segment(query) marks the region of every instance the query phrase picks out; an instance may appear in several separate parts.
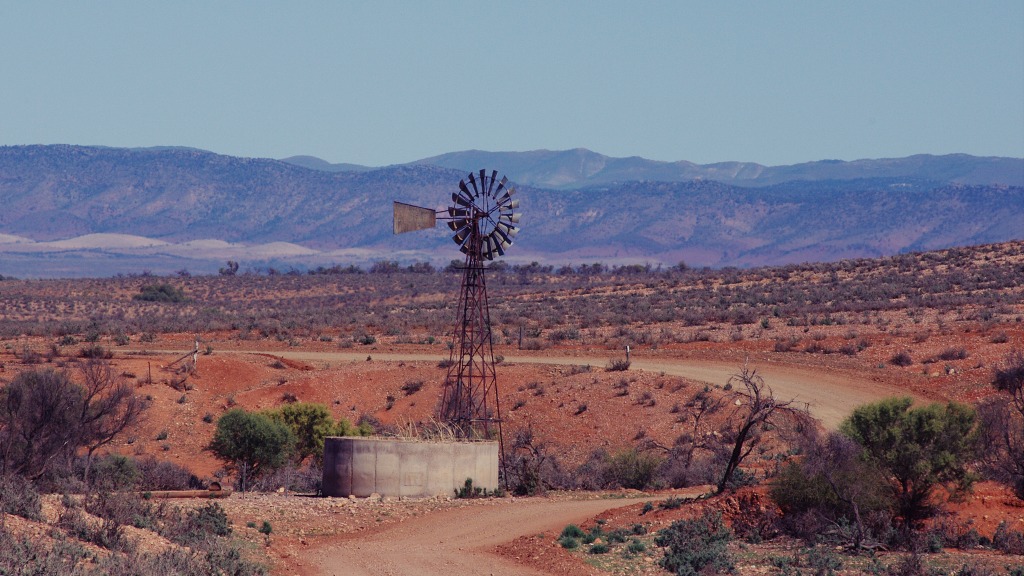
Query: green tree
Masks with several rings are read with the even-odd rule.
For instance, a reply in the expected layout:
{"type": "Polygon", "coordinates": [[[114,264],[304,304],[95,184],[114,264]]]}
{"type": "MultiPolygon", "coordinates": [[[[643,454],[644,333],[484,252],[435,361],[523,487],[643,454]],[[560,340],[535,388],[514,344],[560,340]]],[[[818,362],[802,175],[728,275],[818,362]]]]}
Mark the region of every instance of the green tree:
{"type": "Polygon", "coordinates": [[[295,403],[285,405],[273,410],[264,412],[271,420],[285,424],[291,431],[296,439],[294,455],[299,462],[311,456],[319,462],[323,458],[324,438],[335,433],[336,425],[327,407],[323,404],[311,403],[295,403]]]}
{"type": "Polygon", "coordinates": [[[946,405],[935,404],[911,409],[912,400],[907,397],[889,399],[857,408],[841,426],[841,431],[863,447],[865,457],[885,473],[895,494],[899,514],[907,526],[911,526],[932,511],[931,499],[935,488],[941,486],[951,491],[968,488],[972,479],[966,468],[975,444],[976,414],[969,406],[952,402],[946,405]]]}
{"type": "Polygon", "coordinates": [[[296,440],[288,426],[281,422],[276,422],[264,414],[247,412],[239,407],[227,412],[219,418],[214,436],[208,448],[215,456],[236,469],[240,475],[240,483],[242,491],[246,491],[249,482],[265,472],[276,469],[286,464],[293,450],[296,440]]]}

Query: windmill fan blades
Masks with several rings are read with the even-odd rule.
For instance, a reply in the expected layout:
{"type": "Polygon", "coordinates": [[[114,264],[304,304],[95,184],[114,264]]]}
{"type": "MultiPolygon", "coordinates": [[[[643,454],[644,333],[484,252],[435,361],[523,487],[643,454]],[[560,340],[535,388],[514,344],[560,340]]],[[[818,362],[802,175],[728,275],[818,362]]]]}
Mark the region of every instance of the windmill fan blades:
{"type": "Polygon", "coordinates": [[[491,174],[487,192],[487,196],[493,197],[492,195],[497,177],[497,171],[493,169],[491,174]]]}
{"type": "Polygon", "coordinates": [[[502,197],[496,201],[500,205],[505,203],[511,200],[511,196],[516,193],[515,189],[510,187],[502,197]]]}
{"type": "Polygon", "coordinates": [[[518,224],[521,218],[521,213],[509,213],[507,214],[503,214],[499,217],[499,221],[508,224],[518,224]]]}
{"type": "Polygon", "coordinates": [[[503,176],[497,187],[494,191],[492,197],[496,198],[501,192],[505,186],[508,181],[507,177],[503,176]]]}
{"type": "Polygon", "coordinates": [[[464,180],[460,180],[459,187],[460,190],[465,193],[468,197],[472,197],[472,193],[471,193],[466,185],[464,180]]]}
{"type": "Polygon", "coordinates": [[[472,197],[479,197],[479,190],[473,173],[471,172],[468,176],[471,185],[473,189],[472,197]]]}
{"type": "Polygon", "coordinates": [[[467,199],[463,197],[457,193],[452,193],[452,201],[461,206],[468,207],[472,205],[472,201],[467,199]]]}
{"type": "Polygon", "coordinates": [[[492,231],[492,236],[488,236],[492,243],[492,251],[496,253],[501,256],[504,256],[504,248],[508,246],[507,243],[504,247],[501,242],[496,236],[492,231]]]}
{"type": "Polygon", "coordinates": [[[511,239],[506,230],[501,229],[501,224],[498,224],[492,232],[496,240],[499,240],[499,243],[506,243],[510,246],[512,242],[511,239]]]}
{"type": "Polygon", "coordinates": [[[499,232],[502,237],[510,242],[512,237],[513,239],[518,233],[519,229],[509,224],[502,222],[498,222],[495,227],[495,231],[499,232]]]}
{"type": "Polygon", "coordinates": [[[484,240],[483,256],[489,260],[493,260],[494,256],[495,248],[496,244],[490,236],[486,236],[484,240]]]}

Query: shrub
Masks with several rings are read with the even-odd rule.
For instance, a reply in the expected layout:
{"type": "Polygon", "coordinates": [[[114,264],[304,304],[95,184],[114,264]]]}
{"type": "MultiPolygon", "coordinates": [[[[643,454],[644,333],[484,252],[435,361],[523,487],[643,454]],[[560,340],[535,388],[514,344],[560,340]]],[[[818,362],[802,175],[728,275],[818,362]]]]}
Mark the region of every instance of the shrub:
{"type": "Polygon", "coordinates": [[[570,524],[565,527],[561,533],[561,537],[581,538],[585,536],[585,532],[578,526],[574,524],[570,524]]]}
{"type": "Polygon", "coordinates": [[[421,390],[424,385],[425,384],[423,380],[409,380],[400,388],[405,394],[407,396],[411,395],[421,390]]]}
{"type": "Polygon", "coordinates": [[[189,523],[192,530],[208,534],[220,536],[227,536],[231,534],[232,530],[226,513],[222,507],[216,502],[210,502],[204,506],[192,511],[189,515],[189,523]]]}
{"type": "Polygon", "coordinates": [[[659,563],[662,567],[679,576],[694,576],[701,574],[733,571],[733,563],[726,546],[731,539],[731,533],[725,525],[719,512],[706,512],[703,516],[694,519],[674,521],[669,527],[659,531],[655,538],[655,544],[666,549],[665,554],[659,563]]]}
{"type": "Polygon", "coordinates": [[[296,439],[295,450],[295,455],[298,461],[311,457],[318,462],[323,458],[324,438],[335,432],[336,425],[326,405],[315,403],[304,403],[294,402],[263,413],[273,421],[282,423],[288,427],[296,439]]]}
{"type": "Polygon", "coordinates": [[[641,541],[637,539],[631,539],[625,550],[625,554],[636,554],[645,552],[647,550],[647,546],[641,541]]]}
{"type": "Polygon", "coordinates": [[[890,363],[896,366],[905,367],[913,364],[913,360],[909,353],[905,351],[903,351],[896,354],[890,359],[890,363]]]}
{"type": "Polygon", "coordinates": [[[93,466],[94,474],[92,481],[94,485],[106,490],[126,490],[134,487],[140,479],[141,475],[134,459],[121,455],[111,454],[104,457],[97,459],[93,466]]]}
{"type": "Polygon", "coordinates": [[[942,360],[947,361],[956,360],[960,360],[968,358],[969,354],[967,350],[963,348],[950,348],[942,351],[938,357],[942,360]]]}
{"type": "Polygon", "coordinates": [[[571,550],[579,547],[579,540],[574,537],[563,536],[559,538],[558,542],[564,549],[571,550]]]}
{"type": "Polygon", "coordinates": [[[463,499],[467,499],[484,497],[488,495],[486,489],[478,486],[474,486],[472,478],[466,478],[463,486],[454,490],[456,498],[463,499]]]}
{"type": "Polygon", "coordinates": [[[595,543],[590,546],[588,553],[593,554],[603,554],[607,553],[610,549],[608,545],[603,543],[595,543]]]}
{"type": "Polygon", "coordinates": [[[1024,533],[1010,529],[1005,520],[1000,522],[995,531],[992,538],[992,543],[993,547],[1002,552],[1007,554],[1024,555],[1024,533]]]}
{"type": "Polygon", "coordinates": [[[658,508],[665,510],[672,510],[680,508],[685,501],[682,497],[672,496],[658,503],[658,508]]]}
{"type": "Polygon", "coordinates": [[[33,520],[41,520],[41,509],[40,496],[33,483],[18,475],[0,476],[0,514],[11,514],[33,520]]]}
{"type": "Polygon", "coordinates": [[[149,458],[134,461],[139,473],[138,488],[142,490],[173,490],[196,489],[202,487],[199,479],[187,469],[173,462],[161,461],[149,456],[149,458]]]}
{"type": "Polygon", "coordinates": [[[84,347],[80,350],[79,355],[81,358],[90,359],[110,359],[113,357],[113,353],[109,350],[100,345],[96,344],[91,346],[84,347]]]}
{"type": "Polygon", "coordinates": [[[187,297],[182,290],[169,284],[158,284],[156,285],[148,285],[141,288],[139,293],[133,296],[134,300],[154,302],[161,302],[178,303],[187,301],[187,297]]]}
{"type": "Polygon", "coordinates": [[[606,366],[606,370],[611,372],[616,371],[626,371],[630,368],[631,362],[628,360],[621,358],[617,358],[609,361],[609,362],[606,366]]]}
{"type": "Polygon", "coordinates": [[[1024,352],[1018,351],[1014,351],[1009,354],[1001,366],[995,369],[993,380],[993,386],[998,390],[1010,393],[1015,398],[1024,398],[1024,352]]]}
{"type": "Polygon", "coordinates": [[[86,403],[84,389],[72,382],[66,373],[48,369],[22,372],[0,390],[0,444],[3,448],[3,458],[0,462],[3,472],[20,474],[29,478],[40,478],[57,464],[69,461],[82,440],[84,428],[79,418],[86,403]]]}
{"type": "Polygon", "coordinates": [[[609,456],[606,461],[606,484],[624,488],[641,490],[653,486],[656,472],[663,462],[653,454],[640,452],[635,449],[628,449],[609,456]]]}

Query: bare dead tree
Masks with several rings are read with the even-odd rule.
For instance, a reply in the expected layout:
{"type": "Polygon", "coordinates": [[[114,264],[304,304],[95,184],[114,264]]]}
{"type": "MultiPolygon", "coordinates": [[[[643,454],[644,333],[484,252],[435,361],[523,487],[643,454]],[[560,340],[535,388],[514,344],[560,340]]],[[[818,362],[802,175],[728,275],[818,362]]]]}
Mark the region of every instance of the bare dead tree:
{"type": "Polygon", "coordinates": [[[78,369],[81,378],[84,395],[80,416],[82,435],[82,443],[86,450],[86,461],[83,480],[88,485],[93,454],[100,448],[108,444],[120,433],[139,422],[147,406],[144,400],[135,395],[130,385],[122,378],[115,374],[109,362],[93,359],[79,364],[78,369]]]}
{"type": "Polygon", "coordinates": [[[799,412],[793,405],[793,401],[777,401],[771,388],[757,372],[745,363],[740,373],[734,375],[727,381],[735,391],[733,396],[736,407],[725,426],[724,430],[732,439],[732,448],[723,474],[717,486],[717,493],[723,492],[726,488],[741,464],[762,440],[762,433],[766,426],[775,424],[775,420],[782,414],[795,415],[799,412]]]}

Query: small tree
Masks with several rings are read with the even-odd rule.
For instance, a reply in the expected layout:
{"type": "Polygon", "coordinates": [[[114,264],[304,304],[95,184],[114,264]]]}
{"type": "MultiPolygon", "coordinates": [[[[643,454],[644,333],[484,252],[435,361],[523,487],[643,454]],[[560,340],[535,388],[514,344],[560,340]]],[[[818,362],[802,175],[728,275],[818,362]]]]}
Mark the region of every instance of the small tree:
{"type": "Polygon", "coordinates": [[[279,468],[287,463],[295,444],[295,438],[290,429],[283,423],[274,421],[266,415],[257,413],[249,413],[239,407],[227,412],[219,418],[214,436],[208,448],[220,459],[237,470],[240,475],[240,485],[243,492],[247,489],[249,482],[265,472],[279,468]]]}
{"type": "Polygon", "coordinates": [[[109,363],[101,360],[89,360],[79,365],[84,395],[80,415],[80,421],[82,428],[82,441],[86,449],[86,463],[82,481],[88,483],[92,459],[96,450],[109,443],[119,434],[140,421],[146,406],[145,402],[134,394],[130,386],[121,378],[115,375],[109,363]]]}
{"type": "Polygon", "coordinates": [[[322,461],[324,448],[324,438],[333,434],[337,428],[327,407],[323,404],[309,403],[296,403],[284,405],[277,409],[264,412],[272,420],[285,424],[289,428],[296,439],[294,454],[299,463],[310,456],[318,461],[322,461]]]}
{"type": "Polygon", "coordinates": [[[722,476],[717,484],[717,492],[721,493],[726,489],[742,462],[760,442],[765,428],[776,425],[775,420],[782,414],[796,415],[797,411],[792,407],[793,401],[779,402],[774,396],[772,390],[755,370],[744,366],[740,373],[731,377],[728,382],[733,388],[743,387],[735,393],[735,400],[738,405],[725,427],[726,437],[732,438],[732,447],[722,476]]]}
{"type": "Polygon", "coordinates": [[[979,406],[980,430],[985,448],[982,458],[982,469],[989,477],[1012,486],[1017,496],[1024,499],[1024,353],[1016,350],[1009,354],[1004,363],[995,370],[993,377],[993,387],[1001,393],[988,399],[979,406]]]}
{"type": "Polygon", "coordinates": [[[863,457],[863,449],[850,438],[838,432],[832,432],[820,438],[815,428],[808,428],[802,448],[803,458],[798,462],[789,462],[772,482],[771,495],[787,517],[802,518],[795,523],[801,536],[816,539],[821,536],[819,520],[841,526],[843,518],[852,525],[851,544],[856,551],[861,548],[867,535],[864,516],[870,512],[891,509],[893,501],[885,477],[879,469],[863,457]],[[811,514],[815,521],[807,523],[806,514],[811,514]]]}
{"type": "Polygon", "coordinates": [[[26,371],[18,374],[7,386],[0,390],[0,475],[15,473],[34,480],[48,472],[55,461],[70,459],[82,438],[81,415],[85,404],[83,389],[69,379],[66,373],[48,369],[26,371]]]}
{"type": "Polygon", "coordinates": [[[908,528],[932,511],[931,498],[936,487],[942,486],[953,492],[970,486],[971,478],[966,466],[974,451],[976,414],[970,407],[952,402],[944,406],[937,404],[911,409],[911,398],[903,397],[884,400],[857,408],[841,426],[841,431],[863,447],[866,458],[886,473],[897,500],[898,512],[908,528]]]}

